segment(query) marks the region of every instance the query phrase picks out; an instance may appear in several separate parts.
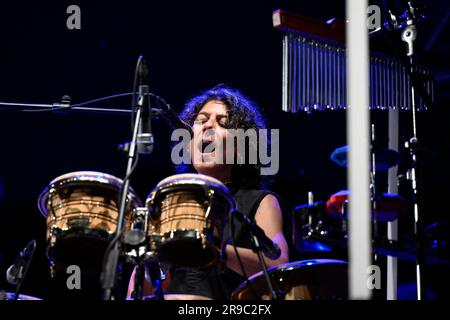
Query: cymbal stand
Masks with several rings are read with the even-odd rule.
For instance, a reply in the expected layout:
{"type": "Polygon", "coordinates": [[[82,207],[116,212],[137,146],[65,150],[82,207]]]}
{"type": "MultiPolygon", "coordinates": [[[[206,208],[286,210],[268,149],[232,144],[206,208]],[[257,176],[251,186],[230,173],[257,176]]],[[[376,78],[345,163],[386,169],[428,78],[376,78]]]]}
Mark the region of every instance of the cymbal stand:
{"type": "MultiPolygon", "coordinates": [[[[376,152],[378,147],[376,143],[376,136],[375,125],[371,124],[371,158],[370,181],[371,202],[372,220],[372,242],[373,244],[377,242],[379,238],[379,228],[378,205],[378,194],[379,192],[377,186],[376,180],[377,176],[376,157],[376,152]]],[[[374,249],[372,255],[373,264],[380,267],[381,263],[381,258],[374,249]]],[[[382,300],[383,298],[381,290],[375,289],[372,295],[372,300],[382,300]]]]}
{"type": "MultiPolygon", "coordinates": [[[[416,24],[419,19],[423,17],[418,7],[413,5],[413,1],[408,1],[408,7],[403,14],[397,17],[390,12],[391,19],[390,23],[393,28],[401,30],[401,40],[406,43],[407,47],[406,54],[409,64],[407,68],[410,78],[412,121],[412,136],[404,145],[408,149],[411,159],[411,165],[407,176],[410,181],[413,195],[414,221],[414,234],[417,252],[416,253],[416,270],[417,300],[426,300],[426,292],[425,283],[423,275],[425,262],[423,239],[423,212],[422,208],[420,172],[418,172],[420,161],[417,153],[419,142],[417,134],[417,129],[416,86],[414,70],[415,59],[414,43],[417,36],[417,31],[416,24]]],[[[419,92],[420,94],[420,88],[417,88],[419,92]]]]}
{"type": "MultiPolygon", "coordinates": [[[[376,187],[376,176],[377,172],[376,167],[376,152],[375,141],[376,137],[375,130],[375,126],[373,123],[371,126],[371,159],[370,182],[371,200],[372,218],[372,237],[374,241],[379,237],[378,225],[377,202],[377,193],[378,191],[376,187]]],[[[374,262],[376,262],[377,258],[375,253],[374,258],[374,262]]]]}
{"type": "MultiPolygon", "coordinates": [[[[426,289],[423,275],[425,259],[424,255],[422,235],[423,231],[423,216],[421,198],[420,199],[421,191],[419,188],[418,174],[419,164],[417,149],[419,142],[417,135],[416,98],[414,85],[411,82],[411,95],[413,135],[405,145],[409,150],[411,157],[411,166],[409,178],[410,178],[413,193],[414,215],[414,234],[416,242],[417,252],[416,266],[417,288],[417,300],[426,300],[426,289]]],[[[402,40],[406,42],[408,47],[407,56],[409,56],[411,74],[414,74],[414,60],[413,56],[414,52],[414,40],[416,39],[417,31],[415,24],[415,8],[410,5],[410,9],[406,13],[407,17],[407,25],[402,32],[402,40]]]]}

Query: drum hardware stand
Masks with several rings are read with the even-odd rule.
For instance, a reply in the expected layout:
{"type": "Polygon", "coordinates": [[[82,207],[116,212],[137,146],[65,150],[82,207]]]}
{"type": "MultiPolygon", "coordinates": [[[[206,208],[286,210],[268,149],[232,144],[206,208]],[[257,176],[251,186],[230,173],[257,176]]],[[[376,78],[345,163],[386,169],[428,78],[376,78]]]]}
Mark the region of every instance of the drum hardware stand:
{"type": "Polygon", "coordinates": [[[347,246],[346,242],[348,239],[348,211],[349,201],[348,199],[344,201],[342,205],[342,228],[344,235],[345,238],[344,243],[345,243],[345,247],[347,246]]]}
{"type": "Polygon", "coordinates": [[[48,253],[52,249],[56,242],[56,239],[55,230],[53,226],[50,232],[51,235],[50,240],[47,246],[48,246],[47,251],[47,255],[49,260],[50,266],[50,277],[55,279],[56,273],[55,267],[56,268],[54,260],[52,259],[48,253]]]}
{"type": "MultiPolygon", "coordinates": [[[[376,143],[376,136],[375,125],[371,123],[371,159],[370,182],[371,203],[372,219],[372,244],[379,238],[379,232],[378,209],[378,189],[376,186],[376,179],[377,175],[376,162],[377,164],[376,153],[378,147],[376,143]]],[[[381,262],[379,256],[375,250],[373,250],[372,255],[372,260],[374,265],[380,266],[381,262]]],[[[372,296],[372,299],[377,300],[382,300],[382,295],[380,294],[380,290],[374,289],[372,296]]]]}
{"type": "Polygon", "coordinates": [[[165,275],[162,274],[161,267],[155,253],[147,251],[144,254],[138,257],[131,257],[132,253],[129,253],[129,258],[131,258],[132,262],[135,267],[135,272],[134,285],[132,295],[133,300],[143,300],[143,293],[144,283],[146,276],[146,270],[148,270],[151,281],[155,294],[156,300],[164,300],[164,294],[162,288],[162,281],[165,280],[165,275]]]}
{"type": "MultiPolygon", "coordinates": [[[[120,238],[123,230],[130,182],[130,177],[136,165],[138,157],[138,143],[140,130],[143,125],[143,115],[146,108],[149,115],[151,106],[150,105],[148,86],[141,83],[144,82],[146,67],[142,55],[138,60],[135,75],[135,85],[137,77],[141,78],[139,89],[139,95],[137,103],[137,108],[134,104],[137,102],[133,99],[133,109],[136,109],[136,114],[134,118],[132,139],[129,145],[127,166],[119,201],[120,205],[119,210],[117,230],[105,253],[103,267],[103,271],[101,275],[101,281],[103,292],[103,300],[110,300],[112,297],[112,291],[115,286],[116,278],[116,273],[119,260],[120,250],[120,238]]],[[[153,137],[150,142],[153,143],[153,137]]]]}
{"type": "Polygon", "coordinates": [[[313,216],[312,212],[314,207],[314,196],[313,192],[309,191],[308,194],[308,205],[307,209],[308,221],[308,236],[310,236],[314,233],[313,226],[313,216]]]}
{"type": "MultiPolygon", "coordinates": [[[[371,205],[372,217],[372,260],[374,265],[380,267],[381,263],[381,258],[378,254],[373,248],[373,244],[379,239],[378,202],[379,196],[378,198],[379,191],[378,191],[376,179],[377,175],[376,162],[377,164],[376,153],[378,147],[376,141],[376,136],[375,125],[371,124],[371,159],[370,182],[371,205]]],[[[372,300],[383,300],[384,298],[383,294],[381,290],[375,288],[372,293],[372,300]]]]}
{"type": "Polygon", "coordinates": [[[393,29],[401,29],[401,40],[407,44],[406,57],[410,61],[406,69],[410,76],[411,80],[410,88],[411,92],[412,126],[412,137],[404,145],[409,151],[411,158],[411,166],[406,177],[410,180],[413,194],[414,220],[414,234],[416,246],[416,273],[417,295],[417,300],[426,300],[426,289],[423,274],[425,262],[425,256],[422,237],[423,229],[423,218],[421,193],[419,180],[420,176],[418,172],[420,162],[417,151],[419,143],[417,135],[416,100],[416,89],[422,95],[425,102],[430,106],[431,100],[419,87],[415,88],[417,84],[415,80],[414,67],[415,60],[414,57],[414,42],[417,36],[416,22],[423,17],[418,8],[414,7],[412,1],[408,1],[408,8],[400,17],[403,21],[399,22],[398,18],[390,12],[390,24],[393,29]]]}
{"type": "Polygon", "coordinates": [[[161,268],[156,256],[154,257],[151,253],[146,260],[145,264],[148,268],[150,276],[151,281],[155,292],[156,300],[164,300],[164,293],[163,293],[161,281],[165,280],[165,276],[163,277],[162,275],[161,268]]]}
{"type": "Polygon", "coordinates": [[[131,230],[126,233],[124,239],[127,257],[135,267],[134,289],[131,297],[135,300],[142,300],[143,296],[143,285],[145,280],[146,268],[148,268],[150,274],[150,278],[158,300],[164,300],[164,296],[161,285],[161,280],[165,280],[161,276],[160,265],[154,252],[148,250],[147,244],[148,240],[147,234],[149,214],[147,208],[143,207],[144,208],[134,208],[132,215],[132,225],[131,230]]]}
{"type": "MultiPolygon", "coordinates": [[[[208,217],[209,217],[213,202],[215,193],[213,189],[208,189],[210,190],[205,191],[206,195],[209,199],[209,201],[205,201],[204,203],[205,209],[205,220],[206,222],[209,221],[208,217]]],[[[206,249],[207,243],[207,232],[202,232],[201,238],[202,248],[205,249],[206,249]]],[[[209,226],[205,225],[205,229],[206,228],[209,226]]]]}
{"type": "MultiPolygon", "coordinates": [[[[416,264],[417,286],[417,300],[426,300],[426,290],[423,272],[425,263],[422,237],[423,229],[422,223],[423,217],[421,191],[418,187],[418,178],[417,171],[419,168],[419,161],[417,151],[417,147],[419,143],[417,136],[416,99],[414,84],[411,82],[411,99],[412,117],[413,135],[405,145],[405,147],[409,150],[411,157],[410,179],[413,193],[414,215],[414,234],[416,243],[417,255],[416,264]]],[[[407,52],[406,54],[409,58],[411,76],[414,75],[414,41],[417,37],[416,20],[416,10],[409,1],[409,7],[405,14],[406,18],[406,26],[402,31],[402,41],[406,42],[407,46],[407,52]]]]}
{"type": "MultiPolygon", "coordinates": [[[[306,229],[302,227],[301,234],[302,241],[306,241],[310,239],[319,240],[323,240],[324,235],[323,232],[323,222],[321,218],[313,217],[318,214],[318,206],[324,202],[320,201],[314,204],[314,196],[313,192],[309,191],[308,194],[308,203],[306,207],[307,221],[306,229]]],[[[296,233],[295,226],[293,223],[293,235],[296,233]]],[[[295,239],[294,242],[295,244],[295,239]]]]}
{"type": "MultiPolygon", "coordinates": [[[[378,239],[379,234],[378,229],[378,213],[377,211],[378,191],[376,187],[376,156],[375,133],[375,126],[373,123],[371,126],[371,161],[370,184],[371,197],[372,221],[372,236],[373,240],[378,239]]],[[[377,263],[377,257],[374,253],[374,262],[377,263]]]]}

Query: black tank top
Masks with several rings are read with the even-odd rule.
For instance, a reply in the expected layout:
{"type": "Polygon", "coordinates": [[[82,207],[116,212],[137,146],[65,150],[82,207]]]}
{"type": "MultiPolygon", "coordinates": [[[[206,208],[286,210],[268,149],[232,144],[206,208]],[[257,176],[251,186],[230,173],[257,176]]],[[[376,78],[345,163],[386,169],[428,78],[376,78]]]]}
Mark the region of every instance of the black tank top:
{"type": "MultiPolygon", "coordinates": [[[[179,268],[171,271],[171,278],[169,287],[166,293],[173,294],[185,294],[206,296],[216,300],[229,300],[233,291],[245,280],[243,276],[224,266],[224,264],[207,268],[179,268]]],[[[268,194],[273,194],[265,190],[243,189],[235,190],[232,185],[227,185],[235,197],[237,204],[237,209],[253,220],[262,199],[268,194]]],[[[246,248],[251,248],[250,240],[241,223],[234,218],[234,242],[236,246],[246,248]]],[[[228,220],[223,232],[223,240],[231,244],[229,222],[228,220]]]]}

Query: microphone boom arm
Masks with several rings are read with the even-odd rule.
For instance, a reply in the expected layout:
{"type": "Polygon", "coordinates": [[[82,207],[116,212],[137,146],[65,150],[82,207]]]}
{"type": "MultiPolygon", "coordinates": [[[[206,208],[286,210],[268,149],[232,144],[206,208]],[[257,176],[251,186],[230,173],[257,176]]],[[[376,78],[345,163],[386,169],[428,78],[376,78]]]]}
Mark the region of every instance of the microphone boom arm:
{"type": "MultiPolygon", "coordinates": [[[[252,246],[252,250],[257,254],[260,265],[261,265],[265,280],[272,300],[280,300],[283,296],[273,289],[273,285],[263,256],[263,251],[267,257],[267,252],[263,248],[260,243],[260,239],[264,241],[268,239],[263,230],[252,221],[246,216],[238,210],[232,209],[232,215],[237,218],[240,222],[244,224],[249,233],[252,246]]],[[[279,248],[274,242],[273,245],[278,249],[276,255],[268,257],[273,260],[277,259],[282,252],[278,253],[279,248]]]]}

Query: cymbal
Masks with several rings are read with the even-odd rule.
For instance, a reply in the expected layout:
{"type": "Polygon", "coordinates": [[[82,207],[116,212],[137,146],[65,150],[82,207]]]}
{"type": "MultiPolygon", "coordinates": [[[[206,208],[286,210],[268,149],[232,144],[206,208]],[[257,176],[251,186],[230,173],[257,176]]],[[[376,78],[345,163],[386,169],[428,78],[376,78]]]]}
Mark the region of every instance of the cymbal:
{"type": "MultiPolygon", "coordinates": [[[[11,292],[1,292],[0,290],[0,300],[14,300],[14,298],[15,294],[11,292]]],[[[20,294],[19,293],[18,300],[42,300],[42,299],[28,295],[20,294]]]]}
{"type": "MultiPolygon", "coordinates": [[[[390,256],[398,258],[405,260],[416,261],[418,252],[415,243],[412,239],[408,240],[400,240],[378,239],[372,243],[373,250],[378,254],[385,256],[390,256]]],[[[425,243],[425,251],[424,258],[426,263],[432,265],[443,265],[450,266],[450,257],[447,250],[444,251],[435,249],[431,243],[425,243]]]]}
{"type": "MultiPolygon", "coordinates": [[[[377,200],[377,217],[379,222],[385,222],[392,221],[405,214],[409,206],[407,200],[397,194],[393,194],[383,193],[377,200]]],[[[348,199],[350,193],[349,190],[342,190],[332,195],[327,201],[326,204],[327,212],[333,217],[341,219],[342,217],[342,208],[344,204],[348,199]]]]}
{"type": "Polygon", "coordinates": [[[314,207],[315,208],[323,207],[325,204],[325,202],[323,201],[317,201],[310,204],[305,204],[299,205],[294,208],[294,210],[298,210],[310,208],[314,207]]]}
{"type": "MultiPolygon", "coordinates": [[[[386,148],[381,149],[377,149],[375,153],[376,165],[376,171],[385,171],[394,166],[398,164],[399,160],[399,155],[396,151],[386,148]]],[[[341,167],[347,168],[348,164],[347,157],[349,146],[344,146],[334,150],[330,156],[330,159],[335,163],[341,167]]]]}

